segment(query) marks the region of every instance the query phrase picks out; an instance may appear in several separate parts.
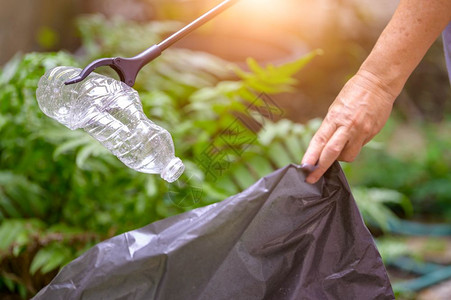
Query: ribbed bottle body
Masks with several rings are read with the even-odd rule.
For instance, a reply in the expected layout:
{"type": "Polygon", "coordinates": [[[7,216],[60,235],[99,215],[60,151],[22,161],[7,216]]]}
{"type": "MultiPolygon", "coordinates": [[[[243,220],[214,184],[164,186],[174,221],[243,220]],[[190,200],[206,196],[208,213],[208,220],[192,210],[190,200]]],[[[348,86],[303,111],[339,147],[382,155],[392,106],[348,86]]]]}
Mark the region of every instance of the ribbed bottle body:
{"type": "Polygon", "coordinates": [[[69,67],[57,67],[47,72],[41,79],[38,86],[37,97],[40,108],[47,115],[73,130],[78,128],[82,128],[106,147],[126,165],[131,168],[144,173],[159,173],[166,180],[171,182],[175,180],[183,173],[184,167],[180,160],[174,156],[174,148],[171,135],[163,128],[157,125],[147,118],[143,112],[138,93],[132,88],[121,82],[108,77],[93,73],[84,81],[71,85],[64,85],[64,82],[79,74],[80,69],[69,67]]]}

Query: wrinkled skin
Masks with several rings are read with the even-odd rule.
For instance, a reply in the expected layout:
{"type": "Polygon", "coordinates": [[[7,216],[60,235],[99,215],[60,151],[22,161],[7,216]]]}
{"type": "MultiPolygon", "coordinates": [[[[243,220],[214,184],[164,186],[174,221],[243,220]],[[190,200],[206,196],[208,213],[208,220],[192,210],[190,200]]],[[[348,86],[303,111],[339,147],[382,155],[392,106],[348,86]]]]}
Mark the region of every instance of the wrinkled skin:
{"type": "Polygon", "coordinates": [[[349,80],[329,109],[328,113],[321,126],[314,136],[306,153],[305,153],[303,162],[313,164],[318,161],[318,167],[309,177],[311,183],[316,182],[321,176],[331,165],[336,159],[347,162],[352,162],[360,152],[361,148],[373,138],[382,128],[386,122],[391,112],[395,96],[388,93],[384,89],[370,74],[358,74],[349,80]]]}

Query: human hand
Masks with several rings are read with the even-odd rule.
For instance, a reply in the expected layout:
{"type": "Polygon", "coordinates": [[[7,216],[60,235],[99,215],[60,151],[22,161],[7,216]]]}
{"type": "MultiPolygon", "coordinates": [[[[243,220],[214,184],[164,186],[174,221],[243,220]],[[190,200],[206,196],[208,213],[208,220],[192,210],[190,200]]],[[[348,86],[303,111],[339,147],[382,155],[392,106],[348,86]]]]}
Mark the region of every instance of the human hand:
{"type": "Polygon", "coordinates": [[[352,162],[360,152],[361,148],[373,138],[384,126],[391,112],[397,94],[393,92],[375,76],[368,72],[361,70],[347,82],[329,109],[327,114],[320,127],[310,142],[309,146],[302,160],[302,164],[313,165],[317,165],[317,168],[310,173],[306,179],[307,183],[315,183],[325,172],[332,164],[336,160],[348,162],[352,162]]]}

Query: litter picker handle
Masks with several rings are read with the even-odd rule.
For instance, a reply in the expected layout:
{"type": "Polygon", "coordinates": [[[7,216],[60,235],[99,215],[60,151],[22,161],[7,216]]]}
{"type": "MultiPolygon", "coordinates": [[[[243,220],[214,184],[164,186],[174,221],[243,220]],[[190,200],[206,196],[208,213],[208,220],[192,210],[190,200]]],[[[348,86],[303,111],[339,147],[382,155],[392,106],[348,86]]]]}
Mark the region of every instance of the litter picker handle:
{"type": "Polygon", "coordinates": [[[176,42],[190,33],[216,16],[240,0],[226,0],[197,19],[158,44],[150,47],[132,58],[124,58],[120,57],[110,58],[103,58],[93,61],[81,71],[79,75],[65,82],[66,85],[77,83],[83,80],[98,67],[103,66],[109,66],[117,72],[121,80],[129,86],[133,86],[135,82],[138,73],[142,67],[159,56],[165,50],[176,42]]]}
{"type": "Polygon", "coordinates": [[[226,0],[221,3],[209,11],[192,22],[163,41],[158,45],[162,52],[184,37],[193,31],[212,19],[236,3],[241,0],[226,0]]]}

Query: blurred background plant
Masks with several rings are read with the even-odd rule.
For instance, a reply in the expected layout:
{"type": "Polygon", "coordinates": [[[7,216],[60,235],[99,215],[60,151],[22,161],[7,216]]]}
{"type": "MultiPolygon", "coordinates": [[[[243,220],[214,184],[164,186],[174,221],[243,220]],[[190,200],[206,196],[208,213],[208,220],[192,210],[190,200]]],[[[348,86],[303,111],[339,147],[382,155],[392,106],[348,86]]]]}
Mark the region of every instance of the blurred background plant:
{"type": "MultiPolygon", "coordinates": [[[[182,158],[187,169],[179,183],[170,186],[156,176],[137,173],[126,168],[111,154],[83,132],[69,130],[46,117],[39,110],[35,97],[37,82],[47,69],[60,65],[82,66],[95,58],[111,56],[132,56],[160,40],[220,1],[191,0],[91,1],[61,1],[56,7],[52,1],[42,0],[35,12],[24,10],[15,21],[10,18],[21,1],[8,2],[0,19],[12,23],[1,27],[0,38],[5,48],[1,55],[0,98],[0,298],[30,297],[51,280],[59,268],[99,241],[181,212],[218,201],[237,193],[274,170],[290,163],[298,163],[310,139],[335,96],[346,81],[359,67],[394,8],[397,1],[342,0],[338,1],[280,0],[275,7],[272,1],[246,0],[178,44],[141,71],[135,87],[139,92],[145,112],[151,119],[171,132],[178,156],[182,158]],[[14,54],[17,50],[57,50],[63,47],[75,53],[65,52],[14,54]],[[14,31],[20,33],[22,38],[7,43],[14,31]],[[99,12],[104,14],[77,16],[81,13],[99,12]],[[20,20],[28,17],[29,30],[20,20]],[[73,14],[77,22],[70,23],[73,14]]],[[[356,162],[343,166],[366,223],[378,241],[378,246],[394,281],[415,278],[414,272],[391,267],[396,258],[409,258],[419,262],[426,260],[448,265],[450,249],[449,227],[441,227],[442,237],[419,239],[399,236],[399,220],[412,220],[416,222],[449,224],[451,219],[450,90],[439,39],[407,84],[396,105],[392,118],[378,137],[363,150],[356,162]]],[[[404,292],[399,295],[404,298],[421,296],[404,292]]],[[[98,69],[106,75],[117,76],[106,69],[98,69]]]]}

